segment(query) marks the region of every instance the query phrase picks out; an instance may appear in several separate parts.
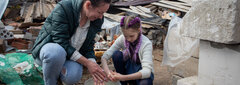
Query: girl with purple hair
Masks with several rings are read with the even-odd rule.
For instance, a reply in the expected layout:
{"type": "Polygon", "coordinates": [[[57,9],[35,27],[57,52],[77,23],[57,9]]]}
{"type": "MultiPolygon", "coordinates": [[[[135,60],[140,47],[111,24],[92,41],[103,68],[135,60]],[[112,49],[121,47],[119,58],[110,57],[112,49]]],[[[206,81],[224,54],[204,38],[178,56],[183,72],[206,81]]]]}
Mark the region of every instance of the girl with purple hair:
{"type": "Polygon", "coordinates": [[[141,21],[139,17],[131,16],[127,16],[122,18],[120,24],[123,35],[120,35],[114,43],[103,55],[101,60],[103,65],[103,68],[106,73],[109,80],[114,81],[120,81],[122,85],[129,85],[127,84],[134,85],[152,85],[154,77],[153,72],[154,72],[153,67],[153,61],[152,50],[153,50],[151,41],[145,36],[142,34],[141,21]],[[109,59],[112,58],[116,72],[114,72],[108,68],[107,64],[107,60],[109,59]]]}

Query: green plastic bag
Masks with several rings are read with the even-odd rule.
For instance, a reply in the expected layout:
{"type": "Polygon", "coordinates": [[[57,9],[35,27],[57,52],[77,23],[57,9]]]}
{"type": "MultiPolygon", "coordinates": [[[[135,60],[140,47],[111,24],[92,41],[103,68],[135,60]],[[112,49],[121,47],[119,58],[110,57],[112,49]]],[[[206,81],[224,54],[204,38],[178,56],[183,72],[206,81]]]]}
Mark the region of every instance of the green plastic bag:
{"type": "Polygon", "coordinates": [[[43,78],[42,80],[42,76],[41,73],[37,70],[40,69],[41,71],[41,67],[37,67],[36,69],[36,66],[34,64],[34,60],[32,56],[25,53],[11,53],[6,55],[6,62],[9,63],[10,67],[16,70],[14,71],[17,72],[21,79],[23,83],[23,84],[28,85],[43,85],[44,83],[43,78]]]}
{"type": "Polygon", "coordinates": [[[0,75],[0,81],[6,84],[11,85],[23,85],[23,83],[20,77],[16,71],[11,67],[10,66],[8,62],[6,61],[6,57],[5,56],[0,54],[0,73],[1,77],[0,75]]]}

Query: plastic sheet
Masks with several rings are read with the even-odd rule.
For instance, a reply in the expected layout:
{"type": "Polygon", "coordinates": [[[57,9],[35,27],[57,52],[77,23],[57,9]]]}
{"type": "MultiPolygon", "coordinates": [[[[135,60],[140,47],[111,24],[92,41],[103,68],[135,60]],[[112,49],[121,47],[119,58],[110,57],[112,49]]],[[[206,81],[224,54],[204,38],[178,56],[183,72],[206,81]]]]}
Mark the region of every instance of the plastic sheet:
{"type": "Polygon", "coordinates": [[[8,4],[9,0],[1,0],[0,5],[0,19],[2,18],[2,14],[3,15],[8,4]]]}
{"type": "Polygon", "coordinates": [[[182,19],[177,17],[173,17],[171,21],[170,22],[167,35],[165,41],[164,40],[163,60],[162,65],[168,65],[173,67],[182,62],[186,60],[192,56],[193,56],[197,57],[198,55],[199,43],[199,39],[192,38],[188,37],[182,36],[179,30],[184,28],[180,28],[181,26],[182,19]]]}
{"type": "Polygon", "coordinates": [[[0,60],[2,63],[3,61],[5,65],[1,64],[0,69],[0,81],[1,81],[7,84],[14,85],[21,85],[25,84],[32,85],[43,85],[44,83],[43,79],[42,78],[41,73],[37,69],[41,67],[35,67],[34,62],[34,60],[32,56],[24,53],[10,53],[5,56],[5,58],[0,57],[1,58],[0,60]]]}
{"type": "Polygon", "coordinates": [[[1,77],[0,75],[0,81],[6,84],[11,85],[23,85],[23,83],[20,77],[16,71],[12,68],[8,62],[7,60],[6,62],[6,57],[5,56],[0,54],[0,73],[1,77]]]}

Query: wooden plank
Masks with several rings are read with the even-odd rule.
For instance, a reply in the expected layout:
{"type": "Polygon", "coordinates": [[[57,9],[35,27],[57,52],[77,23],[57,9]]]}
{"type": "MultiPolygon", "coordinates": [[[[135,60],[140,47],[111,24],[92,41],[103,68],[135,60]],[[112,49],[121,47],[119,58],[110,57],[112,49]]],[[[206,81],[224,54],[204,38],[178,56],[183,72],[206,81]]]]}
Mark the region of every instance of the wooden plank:
{"type": "Polygon", "coordinates": [[[157,9],[152,10],[152,13],[154,13],[159,9],[155,8],[157,9]]]}
{"type": "Polygon", "coordinates": [[[157,8],[157,6],[152,6],[149,8],[152,12],[152,10],[157,8]]]}
{"type": "Polygon", "coordinates": [[[166,2],[170,3],[177,4],[185,6],[191,7],[191,4],[183,2],[170,1],[164,1],[166,0],[162,1],[158,1],[161,2],[166,2]]]}
{"type": "MultiPolygon", "coordinates": [[[[192,7],[190,7],[184,6],[180,4],[178,4],[178,2],[168,1],[158,1],[161,3],[167,4],[180,8],[188,10],[192,7]]],[[[179,2],[179,3],[180,3],[181,2],[179,2]]]]}
{"type": "Polygon", "coordinates": [[[130,6],[129,8],[135,11],[137,11],[141,13],[145,13],[145,12],[141,10],[134,6],[130,6]]]}
{"type": "Polygon", "coordinates": [[[47,5],[48,4],[44,4],[42,8],[43,8],[43,12],[42,15],[44,19],[47,15],[49,9],[47,5]]]}
{"type": "Polygon", "coordinates": [[[122,12],[120,13],[115,14],[121,16],[122,16],[126,15],[126,12],[122,12]]]}
{"type": "Polygon", "coordinates": [[[48,17],[48,16],[51,12],[53,10],[53,6],[50,4],[47,4],[45,5],[47,9],[48,7],[47,11],[48,10],[45,16],[45,18],[48,17]]]}
{"type": "Polygon", "coordinates": [[[119,1],[115,2],[112,4],[110,5],[117,6],[126,6],[124,7],[132,5],[133,6],[142,5],[147,4],[151,4],[149,3],[160,1],[158,0],[130,0],[127,2],[119,1]]]}
{"type": "Polygon", "coordinates": [[[39,7],[40,13],[40,15],[41,16],[37,17],[41,19],[44,14],[44,10],[45,12],[43,5],[45,3],[42,3],[42,0],[39,1],[40,5],[39,7]]]}
{"type": "MultiPolygon", "coordinates": [[[[115,15],[115,14],[104,13],[104,16],[113,20],[117,22],[120,22],[122,17],[124,16],[115,15]]],[[[161,24],[149,22],[145,21],[140,21],[143,23],[153,25],[161,25],[161,24]]]]}
{"type": "Polygon", "coordinates": [[[163,24],[149,22],[145,21],[140,21],[143,23],[153,25],[161,25],[163,24]]]}
{"type": "Polygon", "coordinates": [[[51,4],[48,4],[49,10],[50,8],[50,14],[51,12],[54,8],[55,7],[51,4]]]}
{"type": "Polygon", "coordinates": [[[171,6],[164,4],[155,2],[151,4],[156,5],[158,6],[172,9],[177,10],[184,12],[188,12],[188,10],[179,8],[172,6],[171,6]]]}
{"type": "Polygon", "coordinates": [[[122,17],[124,16],[121,16],[117,15],[106,13],[104,13],[104,16],[111,19],[117,21],[115,22],[120,22],[122,17]]]}
{"type": "Polygon", "coordinates": [[[136,7],[146,13],[151,13],[151,10],[148,8],[147,8],[140,6],[136,6],[136,7]]]}
{"type": "Polygon", "coordinates": [[[33,18],[35,19],[41,16],[40,9],[40,2],[37,2],[35,6],[35,8],[33,14],[33,18]]]}
{"type": "Polygon", "coordinates": [[[144,28],[153,28],[153,26],[148,24],[142,24],[141,26],[144,28]]]}
{"type": "Polygon", "coordinates": [[[150,5],[146,5],[143,7],[149,8],[154,5],[148,4],[150,5]]]}
{"type": "Polygon", "coordinates": [[[120,8],[118,9],[122,10],[134,13],[138,14],[145,17],[150,17],[148,18],[154,17],[148,14],[143,13],[129,9],[125,8],[120,8]]]}
{"type": "Polygon", "coordinates": [[[184,2],[190,5],[192,4],[192,0],[177,0],[183,2],[184,2]]]}
{"type": "Polygon", "coordinates": [[[35,3],[33,3],[33,4],[29,6],[27,14],[25,18],[24,23],[31,22],[32,22],[33,14],[34,9],[35,7],[35,3]]]}
{"type": "Polygon", "coordinates": [[[26,3],[28,4],[24,4],[24,6],[21,10],[20,14],[23,14],[20,16],[23,18],[25,18],[28,13],[28,11],[29,7],[33,4],[31,3],[26,3]],[[21,13],[21,12],[22,12],[23,13],[21,13]]]}

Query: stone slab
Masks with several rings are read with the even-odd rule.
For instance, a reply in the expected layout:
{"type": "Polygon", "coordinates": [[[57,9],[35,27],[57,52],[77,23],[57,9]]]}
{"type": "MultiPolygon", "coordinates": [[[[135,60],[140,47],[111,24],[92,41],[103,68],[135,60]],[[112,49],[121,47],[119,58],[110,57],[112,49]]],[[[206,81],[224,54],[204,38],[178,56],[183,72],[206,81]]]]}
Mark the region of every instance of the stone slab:
{"type": "Polygon", "coordinates": [[[235,44],[240,43],[240,0],[194,0],[196,1],[192,3],[192,7],[189,12],[187,12],[183,19],[181,26],[181,33],[184,37],[185,36],[207,40],[221,43],[230,44],[235,44]]]}
{"type": "Polygon", "coordinates": [[[192,76],[190,77],[189,77],[178,80],[177,85],[198,85],[198,77],[196,76],[192,76]]]}
{"type": "Polygon", "coordinates": [[[199,59],[192,57],[191,56],[188,60],[184,61],[183,62],[179,64],[174,67],[168,67],[171,68],[170,70],[172,74],[180,76],[186,78],[184,77],[188,77],[193,76],[198,74],[198,61],[199,59]]]}
{"type": "Polygon", "coordinates": [[[198,78],[199,80],[198,85],[239,85],[240,83],[239,78],[240,80],[240,73],[239,75],[240,69],[240,45],[230,45],[206,41],[201,40],[200,43],[199,63],[198,78]]]}

